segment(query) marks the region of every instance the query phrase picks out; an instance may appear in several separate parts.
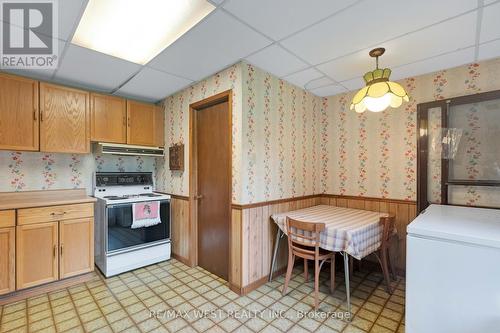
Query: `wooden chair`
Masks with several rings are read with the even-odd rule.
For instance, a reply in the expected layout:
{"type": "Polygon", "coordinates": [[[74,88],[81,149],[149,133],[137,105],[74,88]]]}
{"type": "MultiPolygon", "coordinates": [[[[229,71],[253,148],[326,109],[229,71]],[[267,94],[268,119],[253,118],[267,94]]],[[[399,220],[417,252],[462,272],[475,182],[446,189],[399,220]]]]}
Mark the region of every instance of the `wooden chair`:
{"type": "Polygon", "coordinates": [[[390,252],[390,243],[393,236],[394,236],[395,220],[394,216],[390,216],[388,217],[381,217],[380,222],[383,226],[382,239],[381,244],[379,248],[375,253],[376,256],[381,266],[384,277],[386,284],[386,289],[389,294],[393,293],[392,292],[390,281],[389,269],[394,280],[396,276],[393,262],[389,252],[390,252]]]}
{"type": "Polygon", "coordinates": [[[319,248],[321,231],[325,229],[325,223],[312,223],[304,222],[287,218],[286,223],[288,242],[288,250],[289,250],[287,271],[282,294],[285,295],[291,276],[296,256],[304,259],[304,270],[305,280],[308,281],[308,275],[307,260],[314,260],[314,288],[315,310],[318,308],[319,300],[319,277],[320,271],[324,263],[328,261],[331,263],[331,270],[330,291],[333,293],[335,276],[335,253],[328,251],[319,248]]]}

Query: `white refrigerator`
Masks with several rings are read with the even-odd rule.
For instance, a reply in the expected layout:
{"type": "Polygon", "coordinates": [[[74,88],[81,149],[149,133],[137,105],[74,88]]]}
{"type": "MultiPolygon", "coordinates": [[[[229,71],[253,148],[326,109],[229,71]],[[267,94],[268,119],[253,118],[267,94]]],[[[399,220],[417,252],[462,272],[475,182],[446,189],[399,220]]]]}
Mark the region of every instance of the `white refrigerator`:
{"type": "Polygon", "coordinates": [[[440,205],[431,205],[412,222],[407,227],[406,308],[405,324],[407,333],[453,333],[500,332],[500,210],[440,205]]]}

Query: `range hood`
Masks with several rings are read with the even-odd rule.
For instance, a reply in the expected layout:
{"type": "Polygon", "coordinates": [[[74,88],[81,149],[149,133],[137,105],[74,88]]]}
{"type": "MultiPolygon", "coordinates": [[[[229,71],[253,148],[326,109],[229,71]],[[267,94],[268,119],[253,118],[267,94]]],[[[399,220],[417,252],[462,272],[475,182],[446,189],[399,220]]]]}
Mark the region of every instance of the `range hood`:
{"type": "Polygon", "coordinates": [[[99,154],[127,155],[130,156],[152,156],[159,157],[164,156],[164,148],[159,147],[141,146],[120,144],[104,143],[97,143],[96,152],[99,154]]]}

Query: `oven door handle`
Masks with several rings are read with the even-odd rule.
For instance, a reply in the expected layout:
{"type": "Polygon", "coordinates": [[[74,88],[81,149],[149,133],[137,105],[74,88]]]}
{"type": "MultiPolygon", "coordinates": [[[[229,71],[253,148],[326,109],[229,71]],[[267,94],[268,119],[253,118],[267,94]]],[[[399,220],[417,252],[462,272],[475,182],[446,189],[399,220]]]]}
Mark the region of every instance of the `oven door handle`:
{"type": "Polygon", "coordinates": [[[161,203],[170,202],[170,200],[168,199],[163,199],[161,200],[154,200],[142,201],[126,203],[118,204],[110,204],[106,205],[106,209],[113,208],[125,207],[130,206],[130,207],[135,203],[148,202],[152,202],[157,201],[161,203]]]}

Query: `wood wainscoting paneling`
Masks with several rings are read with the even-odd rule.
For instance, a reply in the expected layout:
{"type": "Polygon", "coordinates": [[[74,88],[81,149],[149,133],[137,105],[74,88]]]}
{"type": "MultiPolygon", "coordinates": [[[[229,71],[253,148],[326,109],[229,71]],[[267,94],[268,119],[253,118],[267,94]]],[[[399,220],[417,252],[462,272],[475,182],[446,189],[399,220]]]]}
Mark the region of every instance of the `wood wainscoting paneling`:
{"type": "Polygon", "coordinates": [[[229,252],[231,257],[230,260],[230,279],[229,283],[230,289],[239,294],[241,293],[242,283],[242,266],[241,268],[242,260],[242,246],[241,248],[242,240],[242,211],[239,209],[234,209],[233,207],[231,215],[231,223],[230,246],[230,250],[229,252]]]}
{"type": "MultiPolygon", "coordinates": [[[[404,274],[405,269],[406,245],[406,226],[416,217],[416,203],[412,201],[376,198],[320,194],[319,195],[300,197],[246,205],[233,205],[233,228],[239,222],[238,235],[233,235],[234,238],[240,237],[241,264],[237,269],[241,269],[241,284],[233,286],[233,290],[242,294],[248,293],[266,282],[270,269],[273,248],[277,230],[276,226],[269,217],[274,214],[308,207],[321,204],[383,212],[387,212],[395,216],[398,236],[396,242],[393,246],[393,253],[399,274],[404,274]]],[[[275,270],[277,275],[284,272],[287,264],[287,245],[286,240],[280,242],[275,270]]],[[[237,251],[237,243],[232,243],[233,251],[237,251]]]]}
{"type": "Polygon", "coordinates": [[[172,256],[176,259],[187,265],[192,266],[189,260],[189,256],[190,252],[189,247],[190,236],[189,205],[189,201],[188,197],[171,195],[171,234],[172,256]]]}
{"type": "Polygon", "coordinates": [[[392,254],[395,258],[396,268],[398,273],[404,275],[406,264],[406,227],[416,216],[416,202],[400,200],[375,198],[333,195],[324,194],[321,197],[321,203],[340,207],[344,207],[381,212],[386,212],[395,216],[395,224],[397,231],[397,244],[392,245],[392,254]]]}
{"type": "MultiPolygon", "coordinates": [[[[306,196],[245,205],[232,204],[230,243],[230,251],[231,259],[229,288],[240,294],[245,294],[257,288],[266,282],[270,270],[272,254],[277,228],[269,217],[274,214],[308,207],[320,204],[324,204],[389,213],[395,215],[398,236],[393,247],[396,264],[399,273],[403,275],[405,270],[406,226],[416,217],[416,205],[414,201],[322,194],[306,196]]],[[[173,257],[191,266],[195,264],[189,261],[193,250],[190,246],[190,236],[189,205],[188,198],[172,195],[172,249],[173,257]]],[[[286,239],[281,239],[275,268],[276,276],[285,271],[287,263],[287,244],[286,239]]]]}
{"type": "MultiPolygon", "coordinates": [[[[241,209],[241,231],[242,235],[241,242],[241,277],[242,289],[245,293],[260,286],[257,281],[266,282],[265,277],[269,276],[273,248],[277,230],[276,225],[271,221],[270,216],[274,214],[308,207],[316,205],[320,203],[320,196],[308,197],[289,198],[287,201],[272,202],[266,205],[253,205],[248,208],[241,209]],[[252,285],[255,288],[247,288],[252,285]]],[[[275,269],[280,270],[286,267],[287,261],[287,245],[286,241],[281,241],[279,249],[275,269]]]]}

